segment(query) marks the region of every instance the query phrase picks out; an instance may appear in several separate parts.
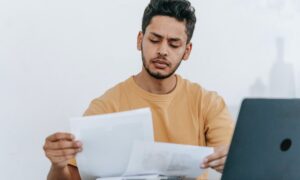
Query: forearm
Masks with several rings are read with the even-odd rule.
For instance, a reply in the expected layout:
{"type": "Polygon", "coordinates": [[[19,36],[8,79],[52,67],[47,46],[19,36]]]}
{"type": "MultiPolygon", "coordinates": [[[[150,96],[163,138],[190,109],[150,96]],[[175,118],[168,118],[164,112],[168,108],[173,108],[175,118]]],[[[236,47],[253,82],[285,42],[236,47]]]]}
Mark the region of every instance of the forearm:
{"type": "Polygon", "coordinates": [[[72,178],[71,174],[67,165],[65,168],[56,168],[52,166],[51,167],[49,173],[48,172],[47,180],[71,180],[72,178]]]}

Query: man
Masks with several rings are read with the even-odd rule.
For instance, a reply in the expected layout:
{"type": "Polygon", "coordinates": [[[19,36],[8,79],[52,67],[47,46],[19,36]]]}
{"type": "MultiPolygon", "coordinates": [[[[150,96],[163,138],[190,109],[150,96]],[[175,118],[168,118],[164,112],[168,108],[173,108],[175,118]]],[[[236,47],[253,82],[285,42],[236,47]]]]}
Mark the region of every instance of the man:
{"type": "MultiPolygon", "coordinates": [[[[145,8],[142,24],[142,31],[138,33],[137,42],[137,47],[141,52],[143,66],[140,73],[131,77],[125,81],[108,90],[105,94],[100,97],[93,100],[84,115],[94,115],[128,110],[145,107],[150,107],[152,111],[155,141],[204,146],[210,146],[215,148],[215,152],[211,155],[205,158],[204,162],[199,162],[199,168],[205,168],[210,167],[222,173],[233,129],[232,121],[225,104],[222,98],[215,93],[207,91],[199,85],[184,79],[175,73],[181,62],[187,60],[192,50],[192,44],[190,41],[192,37],[196,20],[194,9],[187,0],[151,0],[150,4],[145,8]]],[[[46,155],[50,160],[52,164],[50,171],[48,175],[48,179],[80,179],[75,160],[75,155],[82,150],[83,146],[79,141],[76,141],[74,136],[68,133],[56,133],[47,137],[44,147],[46,155]]]]}

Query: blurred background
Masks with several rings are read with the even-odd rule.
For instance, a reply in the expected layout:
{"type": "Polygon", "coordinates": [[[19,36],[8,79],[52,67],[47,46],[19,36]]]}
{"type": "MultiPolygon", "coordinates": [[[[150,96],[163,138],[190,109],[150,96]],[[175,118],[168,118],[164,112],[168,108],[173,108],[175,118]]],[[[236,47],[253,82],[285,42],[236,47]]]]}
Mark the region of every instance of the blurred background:
{"type": "MultiPolygon", "coordinates": [[[[130,76],[139,72],[142,66],[139,52],[136,48],[136,36],[141,27],[142,14],[149,0],[112,0],[108,1],[92,0],[86,1],[72,0],[0,0],[0,9],[0,138],[1,142],[0,157],[0,179],[29,179],[36,180],[45,179],[50,166],[49,162],[45,157],[42,148],[46,136],[57,131],[69,131],[69,117],[81,116],[91,100],[99,96],[115,84],[126,79],[130,76]]],[[[207,89],[216,91],[223,96],[234,118],[236,119],[242,99],[246,97],[270,97],[291,98],[300,97],[300,0],[191,0],[197,14],[197,23],[193,39],[193,50],[189,61],[183,63],[178,71],[183,77],[200,84],[207,89]]]]}

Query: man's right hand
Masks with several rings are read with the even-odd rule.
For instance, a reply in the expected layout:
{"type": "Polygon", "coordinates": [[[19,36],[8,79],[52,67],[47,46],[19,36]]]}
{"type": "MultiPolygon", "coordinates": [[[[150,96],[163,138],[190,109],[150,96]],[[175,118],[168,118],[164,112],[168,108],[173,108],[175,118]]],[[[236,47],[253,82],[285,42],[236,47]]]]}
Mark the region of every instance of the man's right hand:
{"type": "Polygon", "coordinates": [[[82,151],[82,146],[81,142],[75,140],[75,136],[69,133],[56,133],[51,135],[46,138],[45,143],[43,147],[44,150],[46,155],[51,162],[53,168],[62,169],[63,169],[67,166],[70,159],[74,158],[77,153],[82,151]]]}

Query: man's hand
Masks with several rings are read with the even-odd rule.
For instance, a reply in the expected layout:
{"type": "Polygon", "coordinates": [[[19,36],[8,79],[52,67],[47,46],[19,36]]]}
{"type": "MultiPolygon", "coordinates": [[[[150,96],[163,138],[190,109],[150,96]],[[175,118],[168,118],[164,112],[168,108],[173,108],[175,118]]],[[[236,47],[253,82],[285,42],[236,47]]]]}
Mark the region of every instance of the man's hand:
{"type": "Polygon", "coordinates": [[[44,150],[46,155],[51,162],[52,163],[52,167],[58,169],[63,169],[67,166],[70,159],[74,158],[77,153],[82,151],[82,146],[81,142],[77,141],[75,141],[75,136],[69,133],[56,133],[52,135],[51,135],[46,138],[45,143],[43,147],[44,150]]]}
{"type": "Polygon", "coordinates": [[[212,168],[221,173],[223,172],[224,167],[228,152],[229,148],[229,146],[227,145],[223,146],[217,147],[214,148],[214,153],[210,155],[205,158],[204,159],[203,164],[202,162],[201,168],[208,168],[208,167],[212,168]]]}

